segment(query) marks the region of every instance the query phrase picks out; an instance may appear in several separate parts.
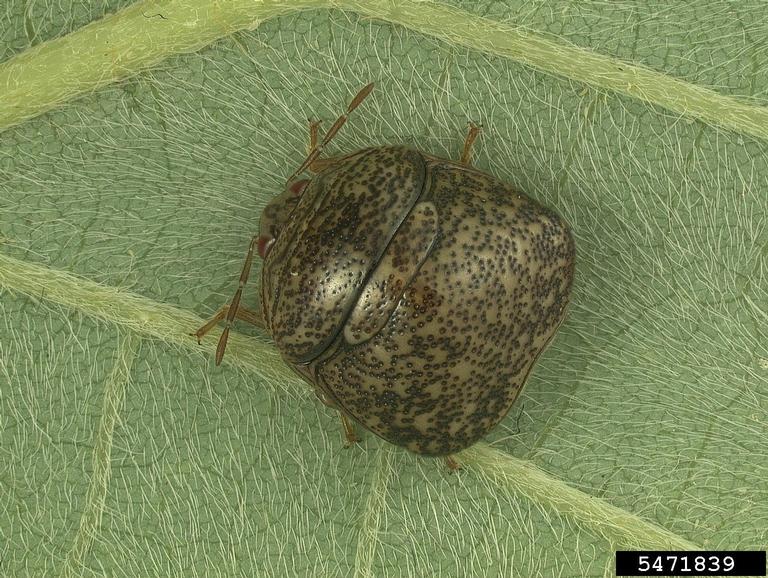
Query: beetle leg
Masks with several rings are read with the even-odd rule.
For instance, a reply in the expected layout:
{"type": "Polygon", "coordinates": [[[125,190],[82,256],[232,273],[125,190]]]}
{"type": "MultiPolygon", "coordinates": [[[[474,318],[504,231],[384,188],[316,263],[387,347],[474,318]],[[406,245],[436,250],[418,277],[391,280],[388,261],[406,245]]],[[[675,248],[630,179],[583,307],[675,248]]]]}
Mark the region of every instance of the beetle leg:
{"type": "MultiPolygon", "coordinates": [[[[202,326],[196,332],[189,334],[197,337],[199,344],[203,337],[215,327],[217,323],[223,320],[226,316],[229,309],[229,305],[224,305],[202,326]]],[[[264,330],[265,325],[262,312],[253,310],[240,306],[237,311],[236,316],[237,319],[245,321],[264,330]]]]}
{"type": "Polygon", "coordinates": [[[339,413],[341,420],[345,435],[346,441],[345,445],[349,446],[360,441],[360,439],[357,435],[354,425],[348,417],[344,413],[340,412],[339,413]]]}
{"type": "Polygon", "coordinates": [[[471,161],[472,147],[474,142],[479,135],[482,129],[482,125],[477,125],[470,121],[469,126],[469,130],[466,137],[460,162],[466,165],[471,165],[471,161]]]}
{"type": "Polygon", "coordinates": [[[443,458],[447,466],[452,473],[461,469],[461,464],[455,460],[452,456],[448,455],[443,458]]]}
{"type": "Polygon", "coordinates": [[[261,329],[265,329],[266,327],[262,312],[259,310],[253,310],[240,306],[237,312],[236,318],[247,322],[261,329]]]}
{"type": "Polygon", "coordinates": [[[308,169],[314,173],[318,173],[322,171],[331,166],[338,161],[338,157],[332,157],[334,158],[316,159],[309,165],[308,169]]]}
{"type": "Polygon", "coordinates": [[[198,339],[208,331],[220,320],[225,319],[226,325],[220,337],[216,351],[215,362],[217,366],[221,363],[228,339],[230,330],[235,318],[239,317],[240,301],[244,287],[248,279],[255,249],[258,244],[259,236],[258,234],[252,237],[247,254],[239,280],[238,287],[229,305],[218,312],[213,319],[200,328],[196,334],[198,339]],[[223,315],[220,319],[218,315],[223,315]]]}
{"type": "MultiPolygon", "coordinates": [[[[339,415],[341,420],[346,440],[345,446],[349,446],[360,441],[359,437],[357,435],[354,424],[342,411],[339,411],[339,415]]],[[[330,399],[321,389],[316,387],[314,391],[319,400],[324,404],[333,409],[339,409],[335,402],[330,399]]]]}
{"type": "Polygon", "coordinates": [[[310,136],[310,140],[309,147],[307,153],[311,153],[313,149],[317,146],[318,136],[318,132],[321,121],[313,121],[312,119],[308,119],[309,123],[310,136]]]}
{"type": "Polygon", "coordinates": [[[321,388],[315,386],[313,390],[317,398],[325,405],[333,409],[337,409],[337,406],[335,402],[329,398],[321,388]]]}
{"type": "MultiPolygon", "coordinates": [[[[313,150],[317,147],[318,139],[318,132],[321,121],[314,121],[309,118],[310,140],[308,154],[311,154],[313,150]]],[[[310,171],[314,173],[318,173],[336,162],[336,158],[323,159],[317,158],[309,164],[307,168],[310,171]]]]}
{"type": "Polygon", "coordinates": [[[370,83],[361,89],[349,104],[346,113],[337,118],[337,119],[325,135],[320,143],[316,143],[304,161],[300,166],[286,181],[291,182],[294,178],[313,164],[320,155],[324,147],[331,141],[348,119],[349,114],[355,110],[370,93],[374,87],[374,83],[370,83]]]}

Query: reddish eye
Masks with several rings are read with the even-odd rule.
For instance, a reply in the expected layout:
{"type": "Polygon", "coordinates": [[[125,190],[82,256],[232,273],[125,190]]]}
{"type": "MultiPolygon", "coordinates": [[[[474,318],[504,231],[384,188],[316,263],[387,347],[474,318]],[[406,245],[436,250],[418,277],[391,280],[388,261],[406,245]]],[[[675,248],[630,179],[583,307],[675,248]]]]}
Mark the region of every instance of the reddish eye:
{"type": "Polygon", "coordinates": [[[257,250],[262,259],[266,258],[267,253],[268,253],[275,241],[275,238],[264,235],[259,237],[258,242],[257,250]]]}
{"type": "Polygon", "coordinates": [[[289,189],[294,196],[297,196],[301,194],[306,186],[309,182],[309,179],[302,179],[295,182],[290,185],[289,189]]]}

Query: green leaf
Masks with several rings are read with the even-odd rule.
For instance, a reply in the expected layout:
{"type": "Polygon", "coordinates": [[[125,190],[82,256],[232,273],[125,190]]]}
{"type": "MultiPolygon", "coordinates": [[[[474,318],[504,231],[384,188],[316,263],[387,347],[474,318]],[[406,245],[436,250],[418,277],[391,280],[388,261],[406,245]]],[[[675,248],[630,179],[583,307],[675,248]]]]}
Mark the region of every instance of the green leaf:
{"type": "MultiPolygon", "coordinates": [[[[612,574],[614,548],[760,549],[768,540],[768,144],[767,79],[762,2],[699,1],[690,3],[488,2],[452,6],[427,2],[161,2],[45,3],[11,0],[1,20],[0,159],[0,567],[6,575],[483,576],[600,576],[612,574]],[[457,157],[469,119],[484,124],[474,163],[556,209],[574,226],[578,250],[577,281],[569,317],[536,368],[519,403],[486,441],[457,456],[465,467],[459,474],[365,434],[361,445],[345,449],[337,417],[283,363],[266,335],[239,325],[220,368],[212,364],[217,331],[198,345],[190,333],[231,296],[260,211],[306,155],[308,116],[329,126],[358,89],[373,80],[377,87],[330,145],[330,155],[382,143],[405,143],[435,155],[457,157]]],[[[244,303],[256,305],[259,269],[255,266],[244,303]]]]}

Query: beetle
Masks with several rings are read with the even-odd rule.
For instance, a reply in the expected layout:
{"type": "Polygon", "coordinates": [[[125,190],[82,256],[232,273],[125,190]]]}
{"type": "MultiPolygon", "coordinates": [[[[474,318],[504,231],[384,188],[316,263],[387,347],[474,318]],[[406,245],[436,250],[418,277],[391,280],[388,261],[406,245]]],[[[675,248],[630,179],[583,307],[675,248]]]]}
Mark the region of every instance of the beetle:
{"type": "Polygon", "coordinates": [[[310,122],[310,153],[288,180],[285,189],[262,210],[258,234],[252,238],[234,298],[195,333],[199,340],[221,320],[227,321],[216,351],[216,365],[221,362],[233,321],[241,319],[266,328],[286,363],[312,387],[321,401],[339,411],[349,443],[357,440],[352,422],[419,455],[444,456],[453,469],[459,465],[449,456],[477,442],[505,417],[520,393],[535,362],[563,321],[573,282],[575,266],[575,245],[569,225],[555,212],[503,182],[471,166],[471,147],[481,128],[471,124],[460,161],[444,159],[402,146],[378,146],[331,158],[321,158],[322,151],[373,88],[373,83],[362,88],[319,143],[317,122],[310,122]],[[239,304],[255,252],[262,258],[260,311],[252,311],[239,304]],[[309,169],[311,176],[296,178],[309,169]]]}

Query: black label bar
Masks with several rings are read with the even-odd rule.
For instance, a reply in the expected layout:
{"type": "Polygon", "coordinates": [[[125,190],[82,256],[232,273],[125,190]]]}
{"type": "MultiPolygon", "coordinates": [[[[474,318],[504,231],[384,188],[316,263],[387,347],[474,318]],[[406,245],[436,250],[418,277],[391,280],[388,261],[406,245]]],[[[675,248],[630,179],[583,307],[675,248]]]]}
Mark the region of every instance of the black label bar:
{"type": "Polygon", "coordinates": [[[766,551],[616,551],[616,576],[766,576],[766,551]]]}

